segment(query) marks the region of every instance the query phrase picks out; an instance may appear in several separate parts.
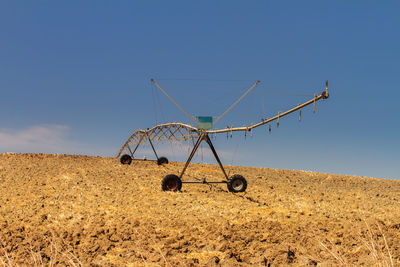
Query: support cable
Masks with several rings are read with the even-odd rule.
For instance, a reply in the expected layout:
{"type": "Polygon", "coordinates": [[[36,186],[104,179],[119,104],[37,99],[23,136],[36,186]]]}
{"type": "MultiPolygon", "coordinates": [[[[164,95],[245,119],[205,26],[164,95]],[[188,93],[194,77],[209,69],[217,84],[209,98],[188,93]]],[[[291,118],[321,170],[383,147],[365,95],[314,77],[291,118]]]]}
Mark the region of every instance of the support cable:
{"type": "Polygon", "coordinates": [[[216,121],[215,120],[214,125],[228,112],[238,103],[252,90],[261,82],[259,80],[251,86],[241,97],[226,110],[222,115],[218,117],[216,121]]]}
{"type": "Polygon", "coordinates": [[[192,116],[191,116],[181,107],[163,90],[155,81],[156,80],[152,79],[151,80],[165,95],[180,109],[181,109],[182,112],[186,115],[197,125],[197,123],[192,116]]]}

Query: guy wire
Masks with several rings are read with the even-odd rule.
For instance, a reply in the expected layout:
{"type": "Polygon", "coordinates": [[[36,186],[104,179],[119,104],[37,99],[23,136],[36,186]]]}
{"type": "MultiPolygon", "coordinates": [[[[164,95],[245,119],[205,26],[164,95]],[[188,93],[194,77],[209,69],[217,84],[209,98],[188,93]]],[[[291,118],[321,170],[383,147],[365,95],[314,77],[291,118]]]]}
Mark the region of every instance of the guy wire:
{"type": "Polygon", "coordinates": [[[156,125],[158,124],[158,118],[157,109],[155,95],[154,89],[155,89],[153,84],[151,82],[150,87],[151,85],[151,89],[153,104],[153,109],[155,117],[156,125]]]}
{"type": "Polygon", "coordinates": [[[162,79],[156,79],[159,80],[183,81],[208,81],[225,82],[250,82],[255,80],[249,80],[231,79],[233,80],[225,79],[210,79],[192,78],[166,78],[162,79]]]}

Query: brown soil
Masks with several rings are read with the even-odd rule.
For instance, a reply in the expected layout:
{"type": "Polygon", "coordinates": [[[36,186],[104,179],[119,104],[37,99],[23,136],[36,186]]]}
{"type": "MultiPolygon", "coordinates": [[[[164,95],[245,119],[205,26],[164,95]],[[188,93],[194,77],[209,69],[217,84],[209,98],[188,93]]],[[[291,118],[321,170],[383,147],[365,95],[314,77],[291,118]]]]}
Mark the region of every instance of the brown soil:
{"type": "MultiPolygon", "coordinates": [[[[97,157],[35,154],[0,154],[0,264],[44,265],[80,265],[185,266],[189,265],[202,266],[271,266],[282,265],[305,266],[321,266],[386,264],[400,267],[400,181],[309,172],[228,166],[228,172],[245,176],[248,182],[247,192],[235,194],[228,192],[225,184],[211,186],[184,184],[181,193],[161,192],[161,179],[168,174],[182,170],[183,164],[174,162],[161,167],[150,161],[135,161],[129,166],[120,164],[118,159],[97,157]]],[[[188,174],[198,178],[205,177],[209,180],[219,180],[222,176],[217,165],[193,164],[188,168],[188,174]]]]}

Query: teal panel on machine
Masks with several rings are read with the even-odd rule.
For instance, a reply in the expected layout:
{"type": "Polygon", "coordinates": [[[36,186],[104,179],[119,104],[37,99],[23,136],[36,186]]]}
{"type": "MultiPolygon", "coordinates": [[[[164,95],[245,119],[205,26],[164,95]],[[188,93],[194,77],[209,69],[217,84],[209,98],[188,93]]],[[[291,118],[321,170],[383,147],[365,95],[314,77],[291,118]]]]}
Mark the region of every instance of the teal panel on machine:
{"type": "Polygon", "coordinates": [[[198,118],[197,116],[198,122],[198,128],[203,130],[207,130],[212,129],[213,123],[213,117],[207,116],[199,116],[198,118]]]}

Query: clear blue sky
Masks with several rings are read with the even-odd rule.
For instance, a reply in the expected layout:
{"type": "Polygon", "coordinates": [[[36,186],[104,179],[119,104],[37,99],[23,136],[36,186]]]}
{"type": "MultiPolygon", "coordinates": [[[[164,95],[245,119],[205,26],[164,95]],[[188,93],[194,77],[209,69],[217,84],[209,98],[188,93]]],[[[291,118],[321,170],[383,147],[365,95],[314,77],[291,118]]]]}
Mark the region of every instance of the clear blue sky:
{"type": "MultiPolygon", "coordinates": [[[[297,93],[320,93],[325,79],[329,80],[331,98],[317,105],[317,114],[312,114],[312,108],[302,111],[303,121],[299,123],[296,114],[282,120],[279,129],[274,126],[270,136],[264,128],[256,131],[252,139],[243,140],[240,134],[228,142],[217,138],[216,145],[223,152],[236,154],[234,164],[289,169],[315,170],[324,172],[400,179],[400,121],[398,107],[400,92],[399,79],[400,75],[400,21],[398,1],[137,1],[98,1],[0,1],[0,152],[21,152],[72,153],[113,156],[134,129],[151,127],[157,122],[167,120],[190,122],[159,91],[157,97],[161,106],[154,107],[154,90],[148,80],[154,76],[165,89],[187,103],[188,108],[195,107],[197,94],[207,92],[213,99],[214,93],[209,88],[233,89],[225,94],[231,98],[235,90],[244,88],[256,80],[262,80],[263,84],[216,127],[260,121],[260,93],[277,88],[297,93]],[[246,80],[238,83],[183,81],[161,80],[166,78],[246,80]]],[[[305,98],[283,96],[278,100],[265,94],[263,98],[263,110],[272,115],[282,108],[301,103],[305,98]]],[[[227,99],[218,110],[208,102],[194,112],[215,116],[221,114],[232,99],[227,99]]]]}

